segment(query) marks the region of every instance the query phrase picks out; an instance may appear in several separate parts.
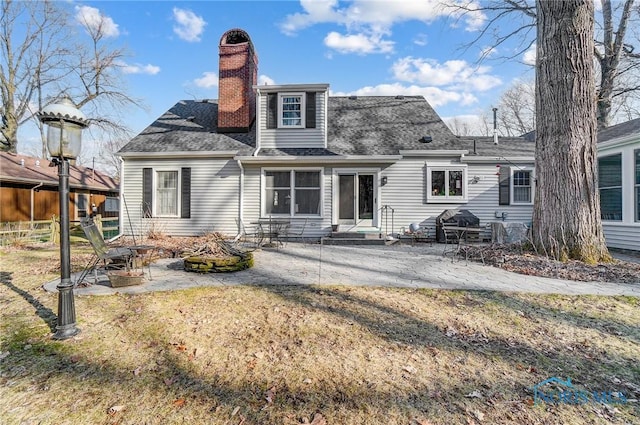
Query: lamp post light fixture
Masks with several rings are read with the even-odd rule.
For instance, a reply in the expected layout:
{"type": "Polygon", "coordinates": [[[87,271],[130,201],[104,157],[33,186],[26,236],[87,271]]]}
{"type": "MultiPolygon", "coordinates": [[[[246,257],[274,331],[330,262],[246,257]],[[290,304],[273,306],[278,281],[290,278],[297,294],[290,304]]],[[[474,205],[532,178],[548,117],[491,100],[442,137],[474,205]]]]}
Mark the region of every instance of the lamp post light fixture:
{"type": "Polygon", "coordinates": [[[88,122],[84,114],[76,108],[69,97],[65,96],[59,103],[48,105],[38,113],[39,120],[48,126],[47,137],[47,147],[53,163],[58,165],[59,187],[60,231],[60,245],[61,279],[57,287],[58,291],[58,310],[56,331],[52,338],[62,340],[75,336],[81,330],[76,327],[76,320],[73,287],[70,277],[70,253],[69,176],[69,160],[77,158],[80,152],[82,130],[88,126],[88,122]]]}

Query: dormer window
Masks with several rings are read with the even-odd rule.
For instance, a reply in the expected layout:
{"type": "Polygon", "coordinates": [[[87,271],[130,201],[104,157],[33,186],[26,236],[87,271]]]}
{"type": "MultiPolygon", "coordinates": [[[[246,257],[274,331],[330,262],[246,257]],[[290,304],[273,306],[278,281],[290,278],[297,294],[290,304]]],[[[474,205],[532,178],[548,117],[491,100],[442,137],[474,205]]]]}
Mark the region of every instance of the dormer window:
{"type": "Polygon", "coordinates": [[[281,92],[277,93],[267,93],[266,129],[293,129],[316,128],[316,92],[281,92]]]}
{"type": "Polygon", "coordinates": [[[305,100],[304,93],[279,93],[278,112],[278,128],[304,128],[305,119],[304,114],[305,108],[304,104],[305,100]]]}

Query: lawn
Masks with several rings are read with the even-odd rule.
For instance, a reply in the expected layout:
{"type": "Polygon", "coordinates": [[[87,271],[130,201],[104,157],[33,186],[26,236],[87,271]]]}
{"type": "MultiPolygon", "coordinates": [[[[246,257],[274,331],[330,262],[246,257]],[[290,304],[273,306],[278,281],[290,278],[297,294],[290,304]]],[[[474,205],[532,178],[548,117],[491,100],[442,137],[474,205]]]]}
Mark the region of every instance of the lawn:
{"type": "MultiPolygon", "coordinates": [[[[75,297],[78,323],[83,332],[65,342],[51,340],[58,296],[44,292],[40,285],[58,276],[58,250],[51,246],[27,249],[3,248],[0,252],[0,419],[1,424],[304,424],[549,424],[638,423],[640,390],[640,299],[629,297],[566,296],[332,286],[246,286],[206,288],[128,296],[75,297]],[[575,393],[588,395],[588,403],[534,403],[534,385],[552,377],[570,379],[575,393]],[[593,391],[607,395],[609,403],[596,403],[591,399],[593,391]]],[[[573,394],[554,384],[540,388],[548,395],[573,394]]],[[[72,264],[84,264],[87,250],[73,249],[72,264]]]]}

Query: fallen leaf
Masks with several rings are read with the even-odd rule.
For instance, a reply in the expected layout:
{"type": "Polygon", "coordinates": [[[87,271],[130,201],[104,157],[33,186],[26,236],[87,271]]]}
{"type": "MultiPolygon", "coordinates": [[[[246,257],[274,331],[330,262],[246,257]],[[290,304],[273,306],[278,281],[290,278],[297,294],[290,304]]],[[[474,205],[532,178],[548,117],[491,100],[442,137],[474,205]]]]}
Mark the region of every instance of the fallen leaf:
{"type": "Polygon", "coordinates": [[[474,390],[474,391],[466,395],[467,398],[482,398],[482,395],[480,391],[478,390],[474,390]]]}
{"type": "Polygon", "coordinates": [[[234,416],[239,412],[240,408],[238,405],[237,408],[236,406],[232,412],[231,416],[233,417],[234,416]]]}
{"type": "Polygon", "coordinates": [[[276,388],[275,386],[271,388],[266,392],[265,400],[266,400],[268,404],[272,404],[275,397],[276,392],[276,388]]]}
{"type": "Polygon", "coordinates": [[[110,407],[107,411],[107,412],[109,415],[113,415],[125,409],[125,406],[123,405],[117,405],[110,407]]]}
{"type": "Polygon", "coordinates": [[[417,369],[414,367],[410,365],[406,365],[408,366],[403,367],[403,370],[409,373],[414,374],[417,372],[417,369]]]}
{"type": "Polygon", "coordinates": [[[319,413],[316,413],[313,418],[313,419],[310,424],[311,425],[327,425],[327,423],[323,416],[319,413]]]}
{"type": "Polygon", "coordinates": [[[176,344],[176,349],[179,351],[186,351],[187,349],[186,345],[182,344],[178,344],[177,346],[176,344]]]}
{"type": "Polygon", "coordinates": [[[189,354],[188,359],[191,361],[195,359],[197,350],[195,347],[192,352],[192,353],[189,354]]]}
{"type": "Polygon", "coordinates": [[[183,398],[179,398],[181,399],[176,399],[173,403],[174,406],[179,408],[184,406],[186,402],[187,401],[183,398]]]}
{"type": "Polygon", "coordinates": [[[133,372],[134,377],[135,376],[139,376],[141,372],[141,367],[136,368],[133,372]]]}
{"type": "Polygon", "coordinates": [[[313,379],[307,378],[303,380],[303,383],[306,384],[310,384],[314,381],[311,380],[313,379]]]}
{"type": "Polygon", "coordinates": [[[475,410],[473,413],[473,414],[476,418],[478,421],[482,421],[484,418],[484,413],[478,410],[475,410]]]}
{"type": "Polygon", "coordinates": [[[170,386],[172,385],[174,381],[174,377],[170,378],[165,378],[163,381],[165,385],[170,386]]]}

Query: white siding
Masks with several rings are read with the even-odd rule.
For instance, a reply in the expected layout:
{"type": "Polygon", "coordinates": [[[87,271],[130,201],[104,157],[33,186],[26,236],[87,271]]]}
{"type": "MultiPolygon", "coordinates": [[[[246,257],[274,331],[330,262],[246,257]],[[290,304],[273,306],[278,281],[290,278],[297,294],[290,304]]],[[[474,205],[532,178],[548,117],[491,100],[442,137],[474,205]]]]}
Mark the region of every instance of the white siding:
{"type": "Polygon", "coordinates": [[[603,221],[603,227],[607,246],[611,248],[624,249],[640,251],[640,222],[635,221],[635,171],[634,156],[635,150],[640,149],[640,134],[627,140],[623,140],[620,144],[615,144],[606,148],[598,147],[598,156],[601,157],[616,154],[622,154],[622,221],[618,222],[610,221],[603,221]]]}
{"type": "Polygon", "coordinates": [[[259,107],[260,115],[258,122],[260,126],[260,147],[265,149],[272,148],[280,149],[303,148],[324,148],[326,139],[326,97],[325,93],[316,93],[316,128],[304,129],[266,129],[267,117],[267,98],[266,94],[261,95],[258,100],[260,103],[259,107]]]}
{"type": "Polygon", "coordinates": [[[152,230],[166,235],[183,236],[196,236],[212,230],[230,236],[237,234],[236,220],[238,216],[239,202],[239,184],[240,168],[235,160],[219,158],[185,159],[174,159],[140,160],[126,159],[123,166],[122,229],[122,233],[128,235],[135,234],[136,236],[145,235],[152,230]],[[191,218],[169,217],[142,218],[142,192],[143,188],[142,173],[143,168],[149,168],[167,170],[174,169],[178,170],[184,167],[191,167],[191,218]]]}
{"type": "Polygon", "coordinates": [[[467,171],[467,202],[437,203],[427,203],[425,189],[425,167],[428,165],[443,164],[443,159],[429,160],[409,158],[400,161],[383,170],[380,176],[387,177],[387,184],[382,187],[380,206],[388,205],[394,209],[394,232],[399,232],[403,226],[407,230],[409,225],[415,222],[427,227],[435,234],[435,218],[446,209],[467,209],[480,219],[480,225],[484,226],[494,221],[502,221],[495,217],[496,212],[507,212],[506,221],[521,222],[530,222],[532,217],[533,205],[498,205],[498,178],[495,165],[489,164],[483,165],[468,164],[467,171]],[[472,183],[474,176],[480,177],[477,183],[472,183]]]}

